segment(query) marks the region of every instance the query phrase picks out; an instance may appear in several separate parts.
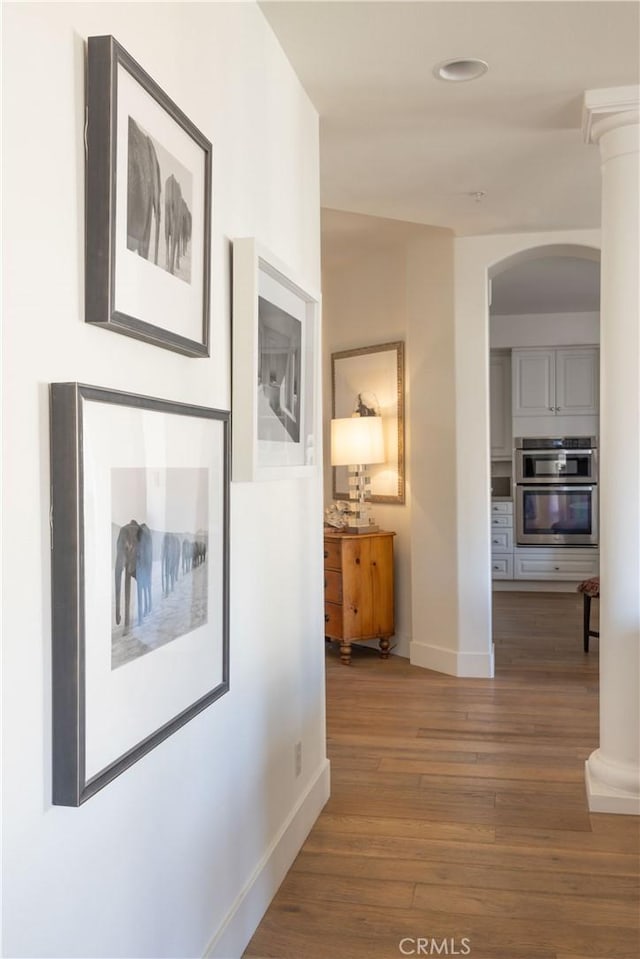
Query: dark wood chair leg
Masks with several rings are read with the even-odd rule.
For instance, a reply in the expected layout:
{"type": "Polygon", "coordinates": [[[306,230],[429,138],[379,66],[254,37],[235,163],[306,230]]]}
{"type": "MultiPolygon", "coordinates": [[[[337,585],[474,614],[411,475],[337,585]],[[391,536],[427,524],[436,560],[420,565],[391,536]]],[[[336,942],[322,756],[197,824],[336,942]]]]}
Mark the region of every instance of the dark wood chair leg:
{"type": "Polygon", "coordinates": [[[589,652],[590,622],[590,614],[591,598],[587,593],[583,593],[583,630],[584,650],[585,654],[589,652]]]}

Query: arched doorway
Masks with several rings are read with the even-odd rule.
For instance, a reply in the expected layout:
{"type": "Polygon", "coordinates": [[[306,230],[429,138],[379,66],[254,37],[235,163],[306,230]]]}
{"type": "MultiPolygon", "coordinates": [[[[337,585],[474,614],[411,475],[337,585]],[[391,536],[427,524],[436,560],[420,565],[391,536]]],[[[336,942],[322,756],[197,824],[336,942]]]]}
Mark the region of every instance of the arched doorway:
{"type": "MultiPolygon", "coordinates": [[[[526,437],[524,444],[566,437],[590,446],[587,437],[599,436],[597,396],[599,376],[600,302],[600,256],[598,248],[574,244],[547,244],[516,252],[489,267],[489,317],[491,544],[492,614],[497,608],[496,628],[507,618],[516,636],[528,637],[527,624],[534,614],[571,625],[576,632],[576,653],[580,652],[580,603],[575,593],[576,582],[598,573],[597,524],[597,487],[522,486],[517,478],[518,437],[526,437]],[[560,405],[535,406],[537,389],[545,396],[553,394],[560,405]],[[530,523],[538,535],[523,535],[524,504],[531,513],[530,523]],[[565,529],[563,540],[550,529],[565,529]]],[[[499,641],[496,651],[496,670],[509,661],[509,652],[499,641]]],[[[541,632],[541,641],[554,633],[548,629],[541,632]]],[[[578,460],[582,465],[592,457],[586,453],[578,460]]],[[[570,660],[575,651],[570,645],[566,652],[570,660]]],[[[549,454],[542,454],[543,469],[549,454]]]]}
{"type": "Polygon", "coordinates": [[[460,238],[455,243],[455,306],[456,492],[457,621],[456,644],[458,660],[468,670],[460,669],[456,675],[493,675],[494,668],[491,621],[490,528],[489,387],[489,297],[492,278],[509,267],[525,259],[559,255],[598,257],[599,232],[595,230],[534,234],[503,235],[460,238]]]}

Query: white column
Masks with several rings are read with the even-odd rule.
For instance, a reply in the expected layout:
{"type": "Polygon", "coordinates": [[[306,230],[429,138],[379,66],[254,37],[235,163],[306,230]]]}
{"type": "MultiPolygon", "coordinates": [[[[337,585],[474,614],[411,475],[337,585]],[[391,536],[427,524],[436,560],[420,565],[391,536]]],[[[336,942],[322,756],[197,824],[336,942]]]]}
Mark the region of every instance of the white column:
{"type": "Polygon", "coordinates": [[[600,499],[600,565],[601,573],[600,632],[600,745],[586,761],[586,783],[590,811],[640,815],[640,268],[639,226],[640,222],[640,87],[628,87],[586,92],[583,128],[587,141],[599,144],[602,166],[601,364],[600,499]]]}

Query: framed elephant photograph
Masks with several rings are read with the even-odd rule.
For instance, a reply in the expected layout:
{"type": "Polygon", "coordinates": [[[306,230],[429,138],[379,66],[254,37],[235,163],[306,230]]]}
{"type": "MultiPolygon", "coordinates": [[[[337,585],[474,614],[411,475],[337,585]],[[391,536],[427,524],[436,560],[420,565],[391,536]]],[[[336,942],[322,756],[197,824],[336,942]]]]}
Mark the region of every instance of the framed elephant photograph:
{"type": "Polygon", "coordinates": [[[212,145],[183,112],[112,36],[88,37],[85,314],[86,321],[189,356],[209,356],[210,317],[212,145]]]}
{"type": "Polygon", "coordinates": [[[253,238],[239,238],[233,244],[233,481],[254,481],[310,476],[319,466],[315,452],[319,403],[317,398],[319,347],[319,294],[311,292],[281,263],[253,238]]]}
{"type": "Polygon", "coordinates": [[[53,741],[53,804],[78,806],[229,690],[229,412],[71,383],[51,384],[53,741]]]}

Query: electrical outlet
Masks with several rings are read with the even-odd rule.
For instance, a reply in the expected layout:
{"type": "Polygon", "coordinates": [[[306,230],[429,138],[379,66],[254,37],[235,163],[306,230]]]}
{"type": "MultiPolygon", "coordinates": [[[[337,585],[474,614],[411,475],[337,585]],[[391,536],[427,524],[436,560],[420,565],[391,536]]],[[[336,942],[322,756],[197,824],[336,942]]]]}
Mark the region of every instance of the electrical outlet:
{"type": "Polygon", "coordinates": [[[295,772],[295,776],[298,777],[302,774],[302,742],[299,741],[295,743],[294,750],[295,772]]]}

